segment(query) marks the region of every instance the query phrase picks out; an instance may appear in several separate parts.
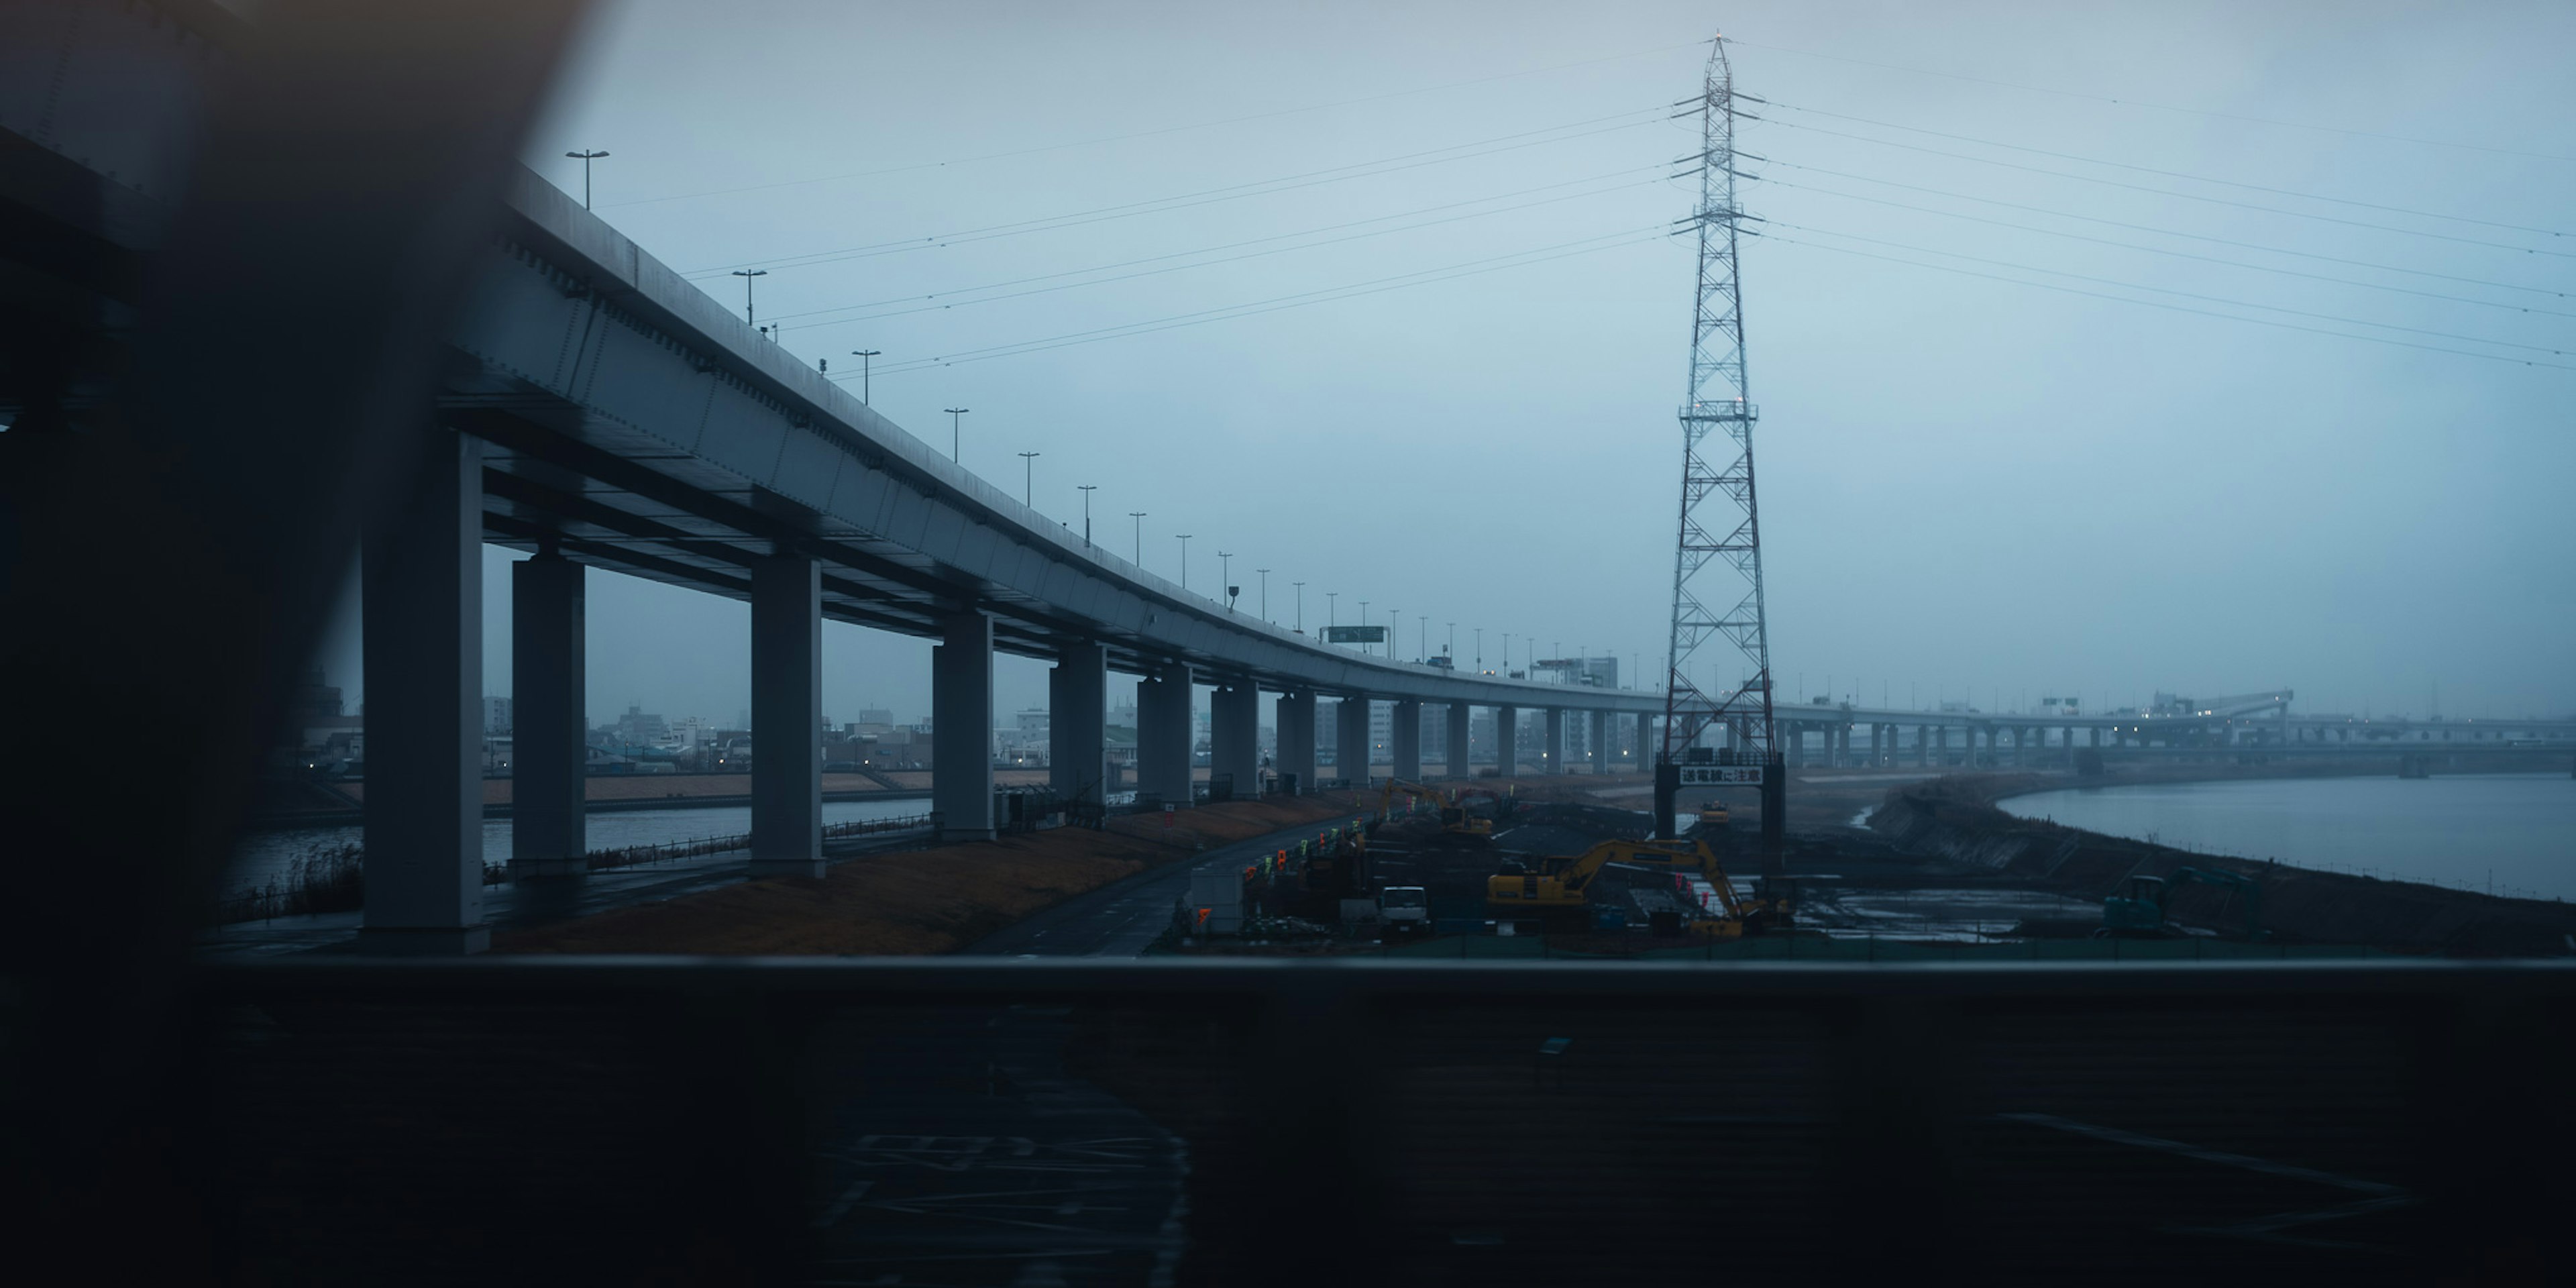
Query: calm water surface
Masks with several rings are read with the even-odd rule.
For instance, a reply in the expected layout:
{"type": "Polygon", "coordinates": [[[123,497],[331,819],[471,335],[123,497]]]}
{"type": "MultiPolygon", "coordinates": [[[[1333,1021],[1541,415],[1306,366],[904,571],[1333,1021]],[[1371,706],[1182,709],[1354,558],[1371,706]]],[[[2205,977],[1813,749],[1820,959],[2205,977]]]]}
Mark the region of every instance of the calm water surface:
{"type": "Polygon", "coordinates": [[[1998,806],[2012,814],[2190,850],[2482,890],[2525,897],[2576,899],[2576,778],[2555,774],[2466,775],[2410,780],[2383,777],[2132,785],[2059,790],[2005,799],[1998,806]]]}
{"type": "MultiPolygon", "coordinates": [[[[751,830],[749,805],[591,813],[587,819],[587,843],[592,850],[651,845],[742,835],[751,830]]],[[[354,825],[255,831],[242,837],[227,884],[236,888],[257,887],[279,877],[296,857],[314,848],[329,849],[362,841],[362,827],[354,825]]],[[[927,800],[824,802],[821,817],[825,825],[923,815],[931,808],[927,800]]],[[[498,818],[483,823],[483,850],[485,863],[506,863],[511,853],[512,821],[498,818]]]]}

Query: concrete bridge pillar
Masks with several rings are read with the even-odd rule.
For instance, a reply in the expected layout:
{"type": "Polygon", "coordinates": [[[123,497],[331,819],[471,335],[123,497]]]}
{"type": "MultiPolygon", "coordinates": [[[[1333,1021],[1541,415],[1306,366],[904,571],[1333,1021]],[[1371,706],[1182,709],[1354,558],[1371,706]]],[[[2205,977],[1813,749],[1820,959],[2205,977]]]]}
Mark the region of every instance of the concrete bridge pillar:
{"type": "Polygon", "coordinates": [[[1336,734],[1336,776],[1346,778],[1355,786],[1364,785],[1370,777],[1374,750],[1371,746],[1371,719],[1370,700],[1363,696],[1344,696],[1337,705],[1336,734]]]}
{"type": "Polygon", "coordinates": [[[1105,804],[1107,692],[1106,648],[1096,641],[1078,641],[1060,646],[1056,664],[1049,672],[1050,787],[1061,801],[1105,804]]]}
{"type": "Polygon", "coordinates": [[[1391,724],[1392,772],[1395,777],[1418,782],[1422,773],[1421,739],[1422,704],[1416,699],[1400,699],[1393,702],[1391,724]]]}
{"type": "Polygon", "coordinates": [[[2097,726],[2089,730],[2089,745],[2096,749],[2100,748],[2102,741],[2101,735],[2103,730],[2097,726]]]}
{"type": "Polygon", "coordinates": [[[1609,712],[1601,710],[1591,711],[1587,733],[1587,749],[1590,754],[1591,770],[1594,775],[1606,775],[1611,772],[1612,758],[1611,736],[1612,720],[1609,712]]]}
{"type": "Polygon", "coordinates": [[[1471,723],[1471,710],[1468,702],[1451,702],[1447,707],[1446,750],[1448,775],[1453,778],[1464,779],[1472,776],[1470,757],[1471,723]]]}
{"type": "Polygon", "coordinates": [[[1233,799],[1258,799],[1259,789],[1258,720],[1258,685],[1249,676],[1221,681],[1211,695],[1211,785],[1230,781],[1233,799]]]}
{"type": "Polygon", "coordinates": [[[820,564],[810,557],[781,552],[755,562],[752,575],[751,705],[753,754],[751,872],[756,876],[821,876],[823,869],[821,850],[820,564]]]}
{"type": "Polygon", "coordinates": [[[550,549],[512,566],[513,820],[509,869],[512,879],[586,875],[586,728],[585,568],[550,549]]]}
{"type": "Polygon", "coordinates": [[[1517,776],[1519,756],[1517,734],[1517,707],[1505,705],[1494,708],[1494,722],[1497,751],[1497,771],[1499,776],[1508,778],[1517,776]]]}
{"type": "Polygon", "coordinates": [[[368,691],[368,776],[363,829],[365,895],[360,943],[365,950],[398,954],[457,955],[483,951],[490,943],[482,912],[481,774],[482,656],[481,443],[463,435],[435,430],[433,444],[391,524],[362,550],[362,652],[368,691]]]}
{"type": "Polygon", "coordinates": [[[1561,707],[1544,708],[1540,757],[1542,773],[1561,774],[1568,772],[1565,733],[1565,712],[1561,707]]]}
{"type": "Polygon", "coordinates": [[[1281,776],[1284,790],[1289,776],[1294,776],[1296,794],[1310,794],[1314,791],[1317,702],[1311,690],[1280,694],[1275,709],[1277,748],[1274,760],[1275,771],[1281,776]]]}
{"type": "Polygon", "coordinates": [[[1164,661],[1138,683],[1138,792],[1155,796],[1167,804],[1187,809],[1193,800],[1192,752],[1195,732],[1193,716],[1193,675],[1188,663],[1164,661]]]}
{"type": "Polygon", "coordinates": [[[992,740],[994,728],[992,622],[988,614],[972,609],[943,616],[940,641],[933,649],[933,811],[939,815],[941,842],[988,840],[995,836],[992,740]]]}

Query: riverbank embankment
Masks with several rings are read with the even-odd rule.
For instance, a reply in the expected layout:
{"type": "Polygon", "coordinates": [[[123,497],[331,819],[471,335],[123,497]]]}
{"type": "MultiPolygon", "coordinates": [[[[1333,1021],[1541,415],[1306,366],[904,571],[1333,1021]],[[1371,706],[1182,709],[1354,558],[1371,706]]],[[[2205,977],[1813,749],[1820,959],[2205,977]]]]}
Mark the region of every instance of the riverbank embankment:
{"type": "MultiPolygon", "coordinates": [[[[2136,874],[2168,878],[2183,866],[2228,872],[2258,880],[2263,890],[2261,917],[2265,929],[2284,942],[2365,945],[2389,950],[2463,956],[2565,956],[2576,951],[2576,906],[2562,902],[2505,898],[2423,884],[2196,853],[2013,816],[1994,805],[2007,796],[2066,786],[2063,775],[1998,773],[1955,775],[1899,788],[1868,818],[1868,827],[1910,853],[1993,871],[2069,897],[2099,901],[2136,874]]],[[[2243,906],[2231,890],[2190,884],[2174,890],[2168,913],[2181,924],[2232,933],[2242,926],[2243,906]]]]}
{"type": "Polygon", "coordinates": [[[721,955],[844,954],[935,954],[953,951],[1070,898],[1209,849],[1309,823],[1321,824],[1376,805],[1376,793],[1337,792],[1314,796],[1231,802],[1175,812],[1113,816],[1102,829],[1058,828],[982,841],[862,856],[834,864],[823,877],[756,880],[550,925],[495,935],[495,953],[653,953],[721,955]]]}

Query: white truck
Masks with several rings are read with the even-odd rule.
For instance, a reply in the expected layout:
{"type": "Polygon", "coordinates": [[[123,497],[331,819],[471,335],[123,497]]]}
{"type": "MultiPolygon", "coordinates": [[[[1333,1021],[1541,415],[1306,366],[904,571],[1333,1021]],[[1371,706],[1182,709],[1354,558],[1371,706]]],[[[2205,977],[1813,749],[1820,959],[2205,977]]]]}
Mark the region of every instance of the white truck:
{"type": "Polygon", "coordinates": [[[1426,889],[1417,885],[1385,888],[1376,896],[1378,916],[1383,932],[1391,934],[1400,933],[1407,934],[1426,933],[1433,927],[1426,889]]]}

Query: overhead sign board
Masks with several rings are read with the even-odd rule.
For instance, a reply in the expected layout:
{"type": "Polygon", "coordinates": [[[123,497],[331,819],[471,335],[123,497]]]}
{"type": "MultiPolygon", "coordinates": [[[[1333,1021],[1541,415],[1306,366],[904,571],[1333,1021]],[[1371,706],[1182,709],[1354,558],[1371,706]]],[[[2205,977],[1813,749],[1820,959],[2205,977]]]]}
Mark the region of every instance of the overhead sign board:
{"type": "Polygon", "coordinates": [[[1386,643],[1388,627],[1380,625],[1364,626],[1328,626],[1325,630],[1324,640],[1329,643],[1386,643]]]}
{"type": "Polygon", "coordinates": [[[1680,787],[1711,786],[1760,786],[1764,780],[1764,767],[1760,765],[1684,765],[1678,767],[1680,787]]]}

